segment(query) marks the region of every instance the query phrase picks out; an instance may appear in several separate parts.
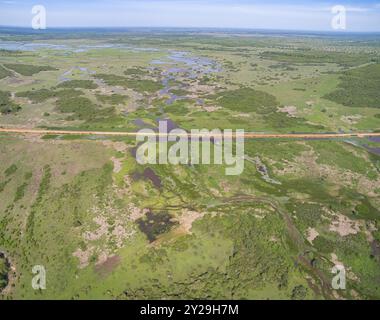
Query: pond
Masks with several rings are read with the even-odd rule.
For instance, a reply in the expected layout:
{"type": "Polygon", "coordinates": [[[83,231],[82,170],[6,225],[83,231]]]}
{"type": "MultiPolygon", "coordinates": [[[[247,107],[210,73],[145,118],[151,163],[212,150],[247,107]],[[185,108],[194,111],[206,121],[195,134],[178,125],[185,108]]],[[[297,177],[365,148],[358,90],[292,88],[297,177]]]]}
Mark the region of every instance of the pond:
{"type": "Polygon", "coordinates": [[[164,212],[154,213],[151,211],[149,211],[144,218],[140,218],[137,222],[139,228],[147,237],[150,243],[151,242],[155,241],[159,235],[169,232],[177,223],[169,213],[164,212]]]}

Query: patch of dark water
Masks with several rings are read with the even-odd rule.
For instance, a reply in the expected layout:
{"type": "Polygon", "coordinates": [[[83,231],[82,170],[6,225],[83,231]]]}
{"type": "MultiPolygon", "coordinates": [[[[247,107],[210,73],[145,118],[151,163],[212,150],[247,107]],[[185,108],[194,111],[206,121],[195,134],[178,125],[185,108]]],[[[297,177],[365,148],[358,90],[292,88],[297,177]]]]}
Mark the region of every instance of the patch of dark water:
{"type": "Polygon", "coordinates": [[[0,41],[0,49],[12,51],[35,51],[41,49],[63,50],[67,50],[69,46],[53,44],[45,43],[23,42],[19,41],[0,41]]]}
{"type": "Polygon", "coordinates": [[[0,40],[0,49],[8,50],[13,51],[36,51],[42,49],[54,50],[59,51],[67,51],[76,53],[85,52],[92,50],[107,49],[119,49],[126,50],[134,52],[159,52],[161,49],[153,48],[146,48],[130,46],[122,44],[116,44],[108,43],[88,45],[84,44],[62,44],[35,42],[11,41],[6,41],[0,40]]]}
{"type": "Polygon", "coordinates": [[[380,148],[372,148],[367,146],[366,149],[370,152],[377,155],[380,155],[380,148]]]}
{"type": "MultiPolygon", "coordinates": [[[[356,147],[363,148],[369,152],[376,155],[380,155],[380,147],[371,147],[367,144],[361,142],[363,141],[360,140],[344,140],[344,142],[345,142],[352,145],[356,147]]],[[[371,142],[377,142],[375,141],[371,140],[373,141],[371,142]]],[[[371,139],[373,138],[368,138],[371,139]]]]}
{"type": "Polygon", "coordinates": [[[204,106],[205,103],[203,99],[197,99],[196,101],[197,105],[202,106],[204,106]]]}
{"type": "Polygon", "coordinates": [[[372,142],[379,143],[380,143],[380,137],[369,137],[368,140],[372,142]]]}
{"type": "Polygon", "coordinates": [[[162,185],[160,177],[150,168],[146,168],[143,173],[144,178],[150,180],[157,189],[161,189],[162,187],[162,185]]]}
{"type": "Polygon", "coordinates": [[[380,262],[380,245],[379,241],[375,240],[371,242],[371,256],[377,259],[378,259],[379,264],[380,262]]]}
{"type": "Polygon", "coordinates": [[[151,182],[155,188],[160,189],[162,188],[162,183],[160,177],[150,168],[146,168],[143,172],[142,174],[138,172],[136,172],[132,175],[132,179],[136,181],[141,180],[147,180],[151,181],[151,182]]]}
{"type": "Polygon", "coordinates": [[[160,123],[164,122],[165,123],[166,121],[166,125],[167,131],[165,132],[162,133],[168,133],[173,130],[179,128],[179,126],[170,119],[169,118],[163,119],[158,118],[157,120],[156,118],[157,123],[162,122],[160,123]]]}
{"type": "Polygon", "coordinates": [[[134,159],[136,159],[137,151],[138,147],[143,143],[141,143],[136,146],[137,147],[130,148],[130,153],[134,159]]]}
{"type": "Polygon", "coordinates": [[[136,221],[138,225],[140,230],[145,234],[150,242],[152,242],[156,240],[158,236],[168,232],[177,224],[169,213],[165,212],[154,213],[151,211],[149,211],[144,218],[141,218],[136,221]]]}
{"type": "Polygon", "coordinates": [[[139,119],[135,119],[133,122],[136,126],[141,127],[142,127],[146,128],[151,127],[141,119],[137,118],[139,119]]]}
{"type": "Polygon", "coordinates": [[[68,78],[72,73],[73,72],[76,70],[80,71],[82,74],[83,75],[92,75],[96,73],[95,71],[90,70],[87,68],[85,67],[75,66],[70,69],[66,71],[59,77],[59,81],[62,82],[64,82],[72,80],[73,79],[68,78]]]}

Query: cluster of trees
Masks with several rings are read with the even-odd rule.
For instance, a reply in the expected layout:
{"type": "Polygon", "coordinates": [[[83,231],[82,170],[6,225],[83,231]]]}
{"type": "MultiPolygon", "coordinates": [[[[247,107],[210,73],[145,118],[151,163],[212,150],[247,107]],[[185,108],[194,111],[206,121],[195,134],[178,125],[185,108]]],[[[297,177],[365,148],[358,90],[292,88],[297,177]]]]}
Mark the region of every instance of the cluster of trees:
{"type": "Polygon", "coordinates": [[[380,64],[373,64],[375,65],[370,65],[360,68],[351,70],[344,73],[341,77],[341,82],[339,85],[338,89],[326,95],[325,98],[340,104],[351,107],[380,108],[380,68],[380,64]]]}
{"type": "Polygon", "coordinates": [[[39,66],[23,64],[4,64],[5,67],[25,76],[31,76],[42,71],[54,71],[58,69],[48,66],[39,66]]]}
{"type": "Polygon", "coordinates": [[[61,83],[56,87],[61,88],[69,88],[74,89],[78,88],[87,89],[94,89],[98,88],[98,85],[96,84],[91,80],[69,80],[71,81],[66,81],[61,83]]]}
{"type": "Polygon", "coordinates": [[[83,92],[78,90],[70,89],[66,89],[55,91],[51,89],[42,89],[38,90],[33,90],[15,93],[17,97],[22,97],[30,99],[33,103],[40,103],[46,101],[47,99],[54,98],[63,98],[61,99],[78,97],[84,94],[83,93],[83,92]]]}
{"type": "Polygon", "coordinates": [[[134,76],[138,75],[139,76],[143,76],[148,74],[150,73],[146,70],[142,68],[128,68],[124,73],[125,75],[130,76],[134,76]]]}
{"type": "Polygon", "coordinates": [[[0,113],[3,114],[7,114],[14,113],[22,109],[21,108],[21,107],[13,102],[12,102],[10,98],[11,96],[9,92],[0,91],[0,113]]]}
{"type": "Polygon", "coordinates": [[[72,113],[74,118],[75,119],[84,120],[88,120],[94,114],[97,107],[92,101],[87,98],[83,97],[74,97],[76,98],[59,99],[57,102],[57,106],[60,112],[65,113],[72,113]]]}
{"type": "Polygon", "coordinates": [[[260,58],[290,63],[314,64],[333,63],[338,64],[347,67],[357,66],[378,59],[367,55],[363,55],[351,53],[341,52],[330,52],[315,50],[310,50],[307,49],[303,50],[281,51],[266,51],[260,54],[260,58]]]}
{"type": "Polygon", "coordinates": [[[153,93],[162,89],[163,89],[163,85],[160,83],[152,80],[140,79],[132,79],[122,76],[111,74],[96,74],[95,77],[102,80],[107,84],[111,86],[121,86],[127,88],[129,88],[141,93],[147,92],[149,93],[153,93]]]}
{"type": "Polygon", "coordinates": [[[223,107],[234,111],[245,112],[268,113],[276,111],[276,106],[278,106],[278,102],[274,96],[265,92],[260,91],[249,88],[240,88],[238,89],[229,91],[225,91],[211,97],[209,98],[215,99],[216,103],[223,107]]]}

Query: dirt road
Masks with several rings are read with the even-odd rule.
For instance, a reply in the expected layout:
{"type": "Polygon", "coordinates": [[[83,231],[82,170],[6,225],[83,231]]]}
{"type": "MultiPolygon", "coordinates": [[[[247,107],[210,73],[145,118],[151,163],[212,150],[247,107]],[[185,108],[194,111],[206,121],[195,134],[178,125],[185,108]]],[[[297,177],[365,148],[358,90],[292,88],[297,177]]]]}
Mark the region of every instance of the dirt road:
{"type": "MultiPolygon", "coordinates": [[[[245,139],[282,139],[320,139],[353,138],[380,137],[380,133],[363,132],[351,133],[303,133],[281,134],[244,132],[244,134],[234,132],[233,137],[240,137],[243,135],[245,139]]],[[[21,128],[0,128],[0,133],[11,133],[27,135],[27,134],[34,135],[86,135],[109,136],[123,136],[127,137],[146,136],[153,136],[164,137],[169,134],[156,132],[154,133],[130,132],[120,132],[86,131],[64,130],[31,129],[21,128]]],[[[189,134],[176,134],[176,136],[195,137],[221,137],[221,135],[209,133],[203,134],[202,133],[196,134],[189,134]]]]}

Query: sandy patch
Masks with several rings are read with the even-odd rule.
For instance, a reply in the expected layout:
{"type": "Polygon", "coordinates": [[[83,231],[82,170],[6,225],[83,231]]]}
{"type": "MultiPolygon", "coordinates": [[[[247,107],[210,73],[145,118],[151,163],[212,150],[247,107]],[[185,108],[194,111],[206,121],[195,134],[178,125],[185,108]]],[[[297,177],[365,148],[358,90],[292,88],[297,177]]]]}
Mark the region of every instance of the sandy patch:
{"type": "Polygon", "coordinates": [[[231,186],[229,182],[227,181],[221,181],[220,184],[220,186],[223,191],[223,192],[227,193],[231,191],[231,186]]]}
{"type": "Polygon", "coordinates": [[[233,115],[234,118],[249,118],[252,116],[248,113],[240,113],[236,115],[233,115]]]}
{"type": "Polygon", "coordinates": [[[188,91],[192,93],[198,94],[208,93],[206,94],[211,94],[215,92],[215,87],[214,87],[210,85],[194,84],[188,88],[188,91]]]}
{"type": "Polygon", "coordinates": [[[128,218],[128,210],[136,208],[132,205],[129,207],[123,208],[115,207],[114,204],[115,199],[108,197],[102,200],[101,204],[98,207],[98,198],[94,196],[95,205],[89,210],[88,214],[94,216],[93,221],[96,224],[90,224],[82,226],[85,231],[81,234],[86,246],[86,249],[79,248],[72,254],[79,259],[79,268],[84,268],[91,262],[90,259],[96,255],[97,257],[97,264],[101,264],[104,263],[117,252],[117,250],[124,246],[126,241],[134,235],[136,231],[131,224],[128,218]]]}
{"type": "Polygon", "coordinates": [[[343,116],[339,119],[343,122],[347,124],[354,125],[352,124],[357,124],[362,118],[362,116],[360,115],[350,115],[348,116],[343,116]]]}
{"type": "Polygon", "coordinates": [[[107,233],[108,225],[106,219],[106,218],[99,216],[97,217],[96,217],[92,220],[99,226],[98,229],[93,232],[88,232],[90,231],[85,232],[83,236],[84,239],[90,241],[98,240],[99,239],[107,233]]]}
{"type": "Polygon", "coordinates": [[[307,239],[313,246],[313,242],[319,235],[319,234],[316,230],[316,229],[309,227],[307,233],[308,233],[307,235],[307,239]]]}
{"type": "Polygon", "coordinates": [[[214,112],[223,108],[220,107],[218,106],[203,106],[203,109],[208,112],[214,112]]]}
{"type": "Polygon", "coordinates": [[[13,86],[30,85],[39,83],[39,81],[31,78],[22,78],[17,75],[18,76],[11,76],[5,79],[5,83],[8,85],[13,86]]]}
{"type": "Polygon", "coordinates": [[[178,219],[178,221],[180,225],[179,229],[185,233],[190,234],[191,234],[192,224],[197,220],[201,218],[206,214],[204,213],[193,211],[187,210],[183,210],[181,215],[178,219]]]}
{"type": "Polygon", "coordinates": [[[79,248],[73,253],[73,256],[78,258],[79,260],[79,268],[82,269],[86,267],[89,263],[89,260],[93,252],[94,248],[92,247],[85,250],[83,250],[79,248]]]}
{"type": "Polygon", "coordinates": [[[360,224],[358,221],[354,221],[350,219],[344,215],[340,214],[335,214],[335,220],[333,220],[329,228],[329,230],[333,232],[337,232],[340,236],[346,236],[352,234],[357,234],[360,230],[360,224]]]}
{"type": "Polygon", "coordinates": [[[106,140],[102,141],[103,145],[110,147],[114,149],[119,152],[127,152],[128,150],[128,145],[123,142],[114,142],[109,140],[106,140]]]}
{"type": "Polygon", "coordinates": [[[294,106],[285,106],[281,108],[281,107],[278,108],[278,112],[286,113],[288,117],[292,117],[292,118],[296,117],[298,112],[296,107],[294,106]]]}
{"type": "Polygon", "coordinates": [[[149,211],[150,210],[146,209],[147,208],[141,209],[136,206],[132,203],[130,203],[127,208],[127,211],[130,213],[129,218],[133,221],[135,221],[145,216],[149,211]]]}
{"type": "Polygon", "coordinates": [[[111,160],[113,163],[113,172],[115,173],[119,173],[121,171],[122,167],[122,161],[119,159],[115,157],[112,157],[111,160]]]}

